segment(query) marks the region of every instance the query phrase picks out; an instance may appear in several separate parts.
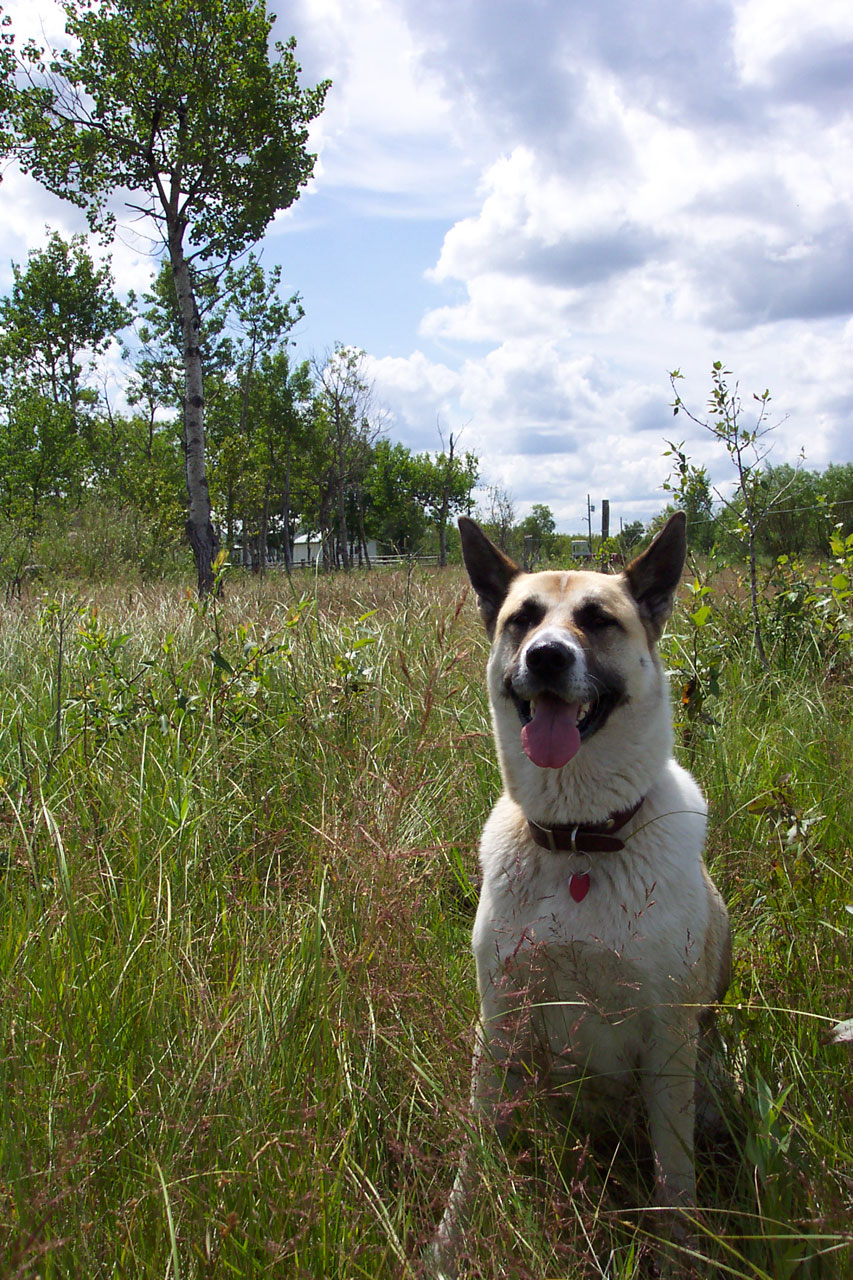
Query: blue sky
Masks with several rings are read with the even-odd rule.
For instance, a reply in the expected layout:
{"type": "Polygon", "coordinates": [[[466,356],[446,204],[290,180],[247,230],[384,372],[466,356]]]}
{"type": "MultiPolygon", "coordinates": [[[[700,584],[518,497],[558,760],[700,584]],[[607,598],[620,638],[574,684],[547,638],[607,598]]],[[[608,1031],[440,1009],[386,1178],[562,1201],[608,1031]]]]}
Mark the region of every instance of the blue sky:
{"type": "MultiPolygon", "coordinates": [[[[667,370],[682,369],[684,399],[701,409],[716,358],[735,371],[745,395],[770,387],[778,423],[772,459],[818,467],[853,457],[853,10],[847,0],[597,0],[295,0],[279,7],[276,35],[295,35],[307,83],[329,75],[334,83],[312,139],[319,156],[314,179],[295,208],[276,217],[263,246],[265,264],[282,263],[285,288],[301,292],[307,313],[297,335],[299,354],[321,353],[337,341],[365,348],[391,436],[419,450],[438,446],[437,422],[480,456],[484,483],[508,488],[521,516],[532,502],[548,502],[563,529],[578,528],[587,497],[610,497],[614,519],[648,518],[664,505],[665,439],[687,437],[689,450],[725,490],[728,467],[705,432],[670,415],[667,370]]],[[[4,248],[0,287],[8,284],[8,264],[43,242],[45,223],[67,232],[85,229],[78,214],[7,169],[0,218],[4,248]]],[[[136,234],[125,225],[112,253],[119,286],[144,288],[151,266],[136,234]]],[[[62,37],[54,5],[9,4],[16,31],[62,37]]]]}

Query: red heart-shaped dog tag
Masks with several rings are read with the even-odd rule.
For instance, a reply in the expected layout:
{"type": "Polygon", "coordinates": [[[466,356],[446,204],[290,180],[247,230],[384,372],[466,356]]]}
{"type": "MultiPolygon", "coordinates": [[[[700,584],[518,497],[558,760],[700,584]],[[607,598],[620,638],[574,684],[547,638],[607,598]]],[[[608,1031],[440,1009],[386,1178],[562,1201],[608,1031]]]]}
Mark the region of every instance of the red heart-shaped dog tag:
{"type": "Polygon", "coordinates": [[[579,903],[584,899],[588,892],[590,887],[590,877],[588,873],[582,874],[573,874],[570,879],[570,893],[574,901],[579,903]]]}

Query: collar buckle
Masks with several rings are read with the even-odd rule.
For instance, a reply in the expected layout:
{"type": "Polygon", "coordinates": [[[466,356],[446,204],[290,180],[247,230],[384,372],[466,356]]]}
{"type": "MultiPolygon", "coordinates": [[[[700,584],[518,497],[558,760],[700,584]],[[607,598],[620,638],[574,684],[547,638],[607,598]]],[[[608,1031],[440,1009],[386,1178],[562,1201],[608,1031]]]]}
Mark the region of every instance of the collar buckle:
{"type": "Polygon", "coordinates": [[[569,829],[565,829],[567,843],[557,843],[554,827],[540,827],[539,830],[544,833],[549,851],[555,854],[561,852],[578,853],[582,851],[577,848],[576,839],[581,824],[575,824],[569,829]]]}

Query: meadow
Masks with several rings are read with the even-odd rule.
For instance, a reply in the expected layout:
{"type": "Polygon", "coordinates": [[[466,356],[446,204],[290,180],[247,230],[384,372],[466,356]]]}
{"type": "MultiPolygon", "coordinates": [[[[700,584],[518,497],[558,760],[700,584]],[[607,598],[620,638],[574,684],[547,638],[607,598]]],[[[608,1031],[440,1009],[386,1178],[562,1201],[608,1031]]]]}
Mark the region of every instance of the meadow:
{"type": "MultiPolygon", "coordinates": [[[[223,598],[200,605],[177,586],[34,589],[0,618],[0,1274],[6,1278],[421,1277],[421,1252],[439,1217],[470,1122],[465,1101],[476,986],[468,942],[475,904],[477,834],[499,787],[482,679],[487,647],[461,571],[412,568],[262,581],[228,576],[223,598]]],[[[853,1273],[853,1062],[849,1045],[830,1042],[831,1026],[852,1014],[853,913],[850,653],[802,612],[772,615],[769,672],[755,665],[736,583],[683,599],[663,646],[677,712],[679,750],[712,802],[708,860],[733,916],[736,975],[719,1023],[735,1089],[730,1100],[731,1142],[700,1159],[699,1271],[716,1277],[845,1277],[853,1273]]],[[[646,1277],[655,1221],[635,1208],[647,1172],[641,1155],[598,1151],[594,1134],[562,1135],[538,1115],[506,1151],[480,1135],[482,1186],[469,1275],[540,1280],[646,1277]]]]}

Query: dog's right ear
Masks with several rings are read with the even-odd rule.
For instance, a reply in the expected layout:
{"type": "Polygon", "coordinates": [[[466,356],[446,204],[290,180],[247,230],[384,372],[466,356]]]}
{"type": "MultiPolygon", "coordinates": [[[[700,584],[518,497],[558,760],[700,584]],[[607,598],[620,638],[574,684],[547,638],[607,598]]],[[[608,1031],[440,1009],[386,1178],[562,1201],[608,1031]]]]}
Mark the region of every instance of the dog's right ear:
{"type": "Polygon", "coordinates": [[[462,515],[458,521],[464,563],[478,599],[479,609],[488,634],[492,638],[497,617],[512,581],[522,570],[499,548],[491,541],[474,521],[462,515]]]}

